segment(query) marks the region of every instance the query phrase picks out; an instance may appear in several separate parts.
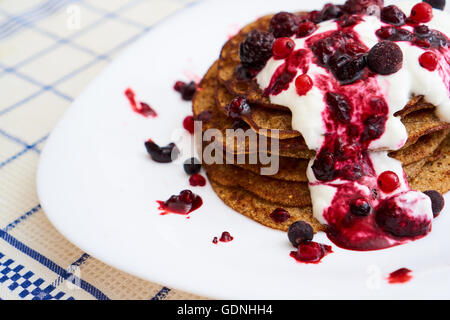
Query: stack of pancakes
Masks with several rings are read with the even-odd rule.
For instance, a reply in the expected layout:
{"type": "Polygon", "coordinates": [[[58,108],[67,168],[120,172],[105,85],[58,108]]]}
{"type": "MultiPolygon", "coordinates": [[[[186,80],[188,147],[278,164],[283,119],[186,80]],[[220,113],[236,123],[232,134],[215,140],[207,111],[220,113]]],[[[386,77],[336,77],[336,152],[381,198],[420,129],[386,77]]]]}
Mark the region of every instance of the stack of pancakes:
{"type": "MultiPolygon", "coordinates": [[[[271,130],[278,130],[279,158],[280,167],[277,174],[270,176],[260,176],[261,164],[221,164],[205,165],[208,177],[216,193],[228,206],[258,222],[276,229],[287,230],[291,223],[300,220],[309,222],[316,231],[324,230],[324,226],[318,223],[313,217],[310,197],[306,175],[306,170],[309,160],[314,157],[314,152],[308,149],[300,133],[291,127],[292,117],[291,112],[284,107],[271,104],[268,98],[263,96],[261,90],[255,80],[242,77],[240,68],[239,46],[249,32],[256,29],[264,31],[268,30],[271,16],[266,16],[247,26],[225,44],[219,58],[208,71],[202,80],[193,102],[193,112],[196,120],[203,121],[203,130],[214,128],[221,131],[224,138],[213,140],[216,145],[235,154],[244,153],[249,154],[257,151],[250,148],[247,140],[241,147],[234,138],[226,139],[225,130],[239,127],[250,128],[258,134],[271,135],[271,130]],[[237,96],[244,97],[250,103],[251,111],[242,116],[240,122],[227,116],[226,106],[237,96]],[[275,221],[269,216],[276,208],[282,208],[288,211],[291,217],[288,221],[281,223],[275,221]]],[[[398,114],[407,130],[409,138],[403,149],[390,153],[390,156],[402,162],[408,181],[413,189],[422,191],[429,190],[437,190],[443,194],[450,190],[450,124],[440,121],[434,114],[434,106],[428,103],[420,96],[415,96],[398,114]]],[[[270,152],[270,139],[268,139],[268,148],[270,152]]]]}

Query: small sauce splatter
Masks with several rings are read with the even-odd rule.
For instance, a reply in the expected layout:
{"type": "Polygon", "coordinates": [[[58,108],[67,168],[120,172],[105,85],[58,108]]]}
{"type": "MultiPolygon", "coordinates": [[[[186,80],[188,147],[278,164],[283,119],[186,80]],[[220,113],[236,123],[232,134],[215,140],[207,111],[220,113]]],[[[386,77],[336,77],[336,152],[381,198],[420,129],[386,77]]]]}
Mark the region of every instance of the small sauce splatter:
{"type": "Polygon", "coordinates": [[[412,271],[406,268],[402,268],[398,270],[391,273],[390,274],[388,278],[388,282],[391,284],[399,284],[409,282],[412,278],[412,274],[411,276],[412,271]]]}

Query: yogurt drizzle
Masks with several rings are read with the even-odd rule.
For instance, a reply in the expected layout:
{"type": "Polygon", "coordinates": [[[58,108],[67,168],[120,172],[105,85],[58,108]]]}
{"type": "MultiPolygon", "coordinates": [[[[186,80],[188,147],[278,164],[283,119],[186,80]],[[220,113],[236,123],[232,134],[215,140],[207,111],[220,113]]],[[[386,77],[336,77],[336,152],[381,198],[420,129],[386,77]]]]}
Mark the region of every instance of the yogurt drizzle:
{"type": "MultiPolygon", "coordinates": [[[[440,57],[437,71],[431,72],[419,65],[419,56],[428,50],[413,45],[408,42],[396,42],[403,51],[403,67],[397,73],[387,76],[368,74],[358,81],[348,85],[341,85],[327,69],[319,65],[310,47],[316,41],[342,29],[336,21],[327,21],[318,25],[318,29],[307,38],[291,37],[295,44],[295,51],[285,60],[270,59],[256,77],[257,82],[269,97],[272,103],[288,107],[292,112],[292,127],[301,133],[310,149],[317,151],[316,159],[310,161],[307,171],[315,219],[329,226],[328,236],[337,246],[357,250],[374,250],[390,247],[421,237],[430,231],[433,217],[430,198],[410,189],[400,162],[389,157],[387,151],[402,149],[408,138],[405,127],[395,113],[405,107],[412,95],[423,95],[426,100],[436,106],[436,115],[443,121],[450,122],[449,82],[450,78],[449,55],[448,47],[433,51],[440,57]],[[405,221],[423,229],[408,236],[400,236],[387,231],[377,221],[378,212],[365,217],[355,217],[349,214],[351,200],[365,198],[376,212],[390,203],[406,217],[405,221]],[[352,107],[350,120],[346,123],[337,120],[327,104],[327,96],[330,92],[345,97],[352,107]],[[377,186],[377,176],[388,170],[396,173],[400,180],[400,186],[390,194],[383,193],[377,186]],[[314,82],[313,88],[305,95],[299,96],[296,91],[294,78],[307,73],[314,82]],[[332,161],[332,176],[318,179],[313,168],[315,163],[322,163],[332,161]],[[367,117],[377,117],[378,125],[384,129],[380,135],[363,138],[367,133],[367,117]],[[283,87],[277,87],[277,79],[283,72],[295,72],[293,79],[283,87]],[[376,103],[383,111],[372,114],[376,103]]],[[[364,15],[359,23],[343,31],[353,34],[359,44],[369,49],[379,42],[376,32],[383,26],[388,26],[377,17],[364,15]]],[[[450,17],[441,10],[433,10],[434,18],[426,25],[447,35],[450,30],[450,17]]],[[[405,13],[409,13],[413,4],[403,3],[398,5],[405,13]]],[[[414,27],[405,25],[401,28],[412,31],[414,27]]]]}

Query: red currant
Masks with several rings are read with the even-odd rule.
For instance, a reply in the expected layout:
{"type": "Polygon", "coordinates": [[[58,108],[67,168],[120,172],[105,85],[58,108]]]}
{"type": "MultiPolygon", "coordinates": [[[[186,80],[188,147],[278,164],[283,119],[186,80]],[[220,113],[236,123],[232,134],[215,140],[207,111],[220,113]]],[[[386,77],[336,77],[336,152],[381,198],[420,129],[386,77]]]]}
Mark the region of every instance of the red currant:
{"type": "Polygon", "coordinates": [[[419,62],[422,67],[432,72],[436,70],[438,65],[438,59],[435,53],[431,52],[432,51],[428,51],[424,53],[419,57],[419,62]]]}
{"type": "Polygon", "coordinates": [[[194,134],[194,120],[193,116],[189,116],[185,118],[183,122],[183,126],[189,133],[194,134]]]}
{"type": "Polygon", "coordinates": [[[317,26],[312,22],[308,21],[300,24],[298,28],[297,36],[301,38],[304,37],[305,37],[313,33],[317,28],[317,26]]]}
{"type": "Polygon", "coordinates": [[[391,193],[397,189],[400,185],[400,183],[399,178],[397,174],[391,171],[384,171],[378,178],[378,185],[381,190],[385,193],[391,193]]]}
{"type": "Polygon", "coordinates": [[[422,23],[426,23],[430,21],[433,17],[432,6],[425,2],[422,2],[417,4],[412,8],[411,13],[411,18],[416,22],[422,23]]]}
{"type": "Polygon", "coordinates": [[[284,59],[290,55],[294,49],[295,45],[294,41],[292,39],[285,37],[281,38],[278,38],[275,42],[273,46],[273,54],[275,59],[284,59]]]}
{"type": "Polygon", "coordinates": [[[295,84],[297,93],[301,96],[305,95],[311,90],[313,86],[313,82],[311,78],[306,74],[303,74],[296,78],[295,84]]]}

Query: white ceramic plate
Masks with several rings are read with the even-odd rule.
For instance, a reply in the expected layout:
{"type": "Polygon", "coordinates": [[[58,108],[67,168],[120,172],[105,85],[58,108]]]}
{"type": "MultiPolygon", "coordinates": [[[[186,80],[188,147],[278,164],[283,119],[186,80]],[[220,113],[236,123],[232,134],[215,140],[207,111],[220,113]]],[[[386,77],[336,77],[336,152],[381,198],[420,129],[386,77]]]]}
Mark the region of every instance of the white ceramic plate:
{"type": "MultiPolygon", "coordinates": [[[[181,126],[182,121],[190,112],[190,103],[183,102],[171,87],[177,79],[186,79],[186,74],[202,75],[217,57],[224,42],[237,28],[264,14],[277,11],[321,8],[325,1],[307,1],[209,0],[191,6],[161,23],[135,44],[90,85],[70,108],[51,135],[42,154],[38,174],[38,191],[43,208],[56,228],[77,246],[108,264],[145,279],[207,297],[237,299],[388,298],[450,298],[450,213],[448,209],[436,220],[431,234],[424,239],[402,246],[376,252],[352,252],[333,247],[334,252],[317,265],[299,264],[289,256],[291,248],[285,233],[266,228],[231,210],[222,203],[209,186],[191,189],[202,196],[205,204],[189,218],[177,215],[160,216],[155,200],[165,200],[171,195],[190,187],[180,162],[162,165],[149,160],[142,143],[150,137],[162,145],[171,142],[176,134],[184,138],[184,149],[191,143],[181,126]],[[160,115],[156,119],[144,118],[132,112],[123,92],[127,86],[132,87],[141,99],[151,104],[160,115]],[[403,285],[387,285],[386,275],[402,267],[413,269],[413,280],[403,285]],[[210,240],[228,230],[236,239],[230,243],[215,245],[210,240]]],[[[330,244],[325,234],[318,234],[315,240],[330,244]]]]}

